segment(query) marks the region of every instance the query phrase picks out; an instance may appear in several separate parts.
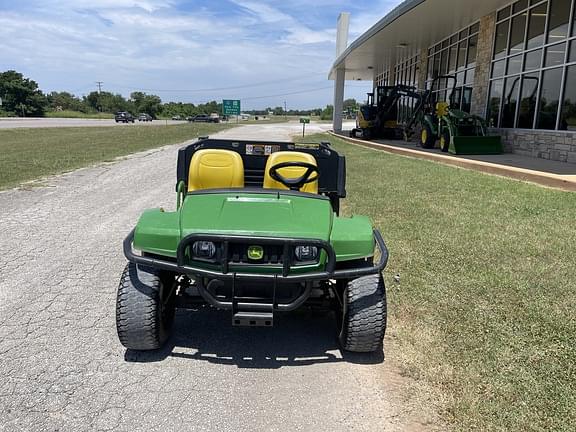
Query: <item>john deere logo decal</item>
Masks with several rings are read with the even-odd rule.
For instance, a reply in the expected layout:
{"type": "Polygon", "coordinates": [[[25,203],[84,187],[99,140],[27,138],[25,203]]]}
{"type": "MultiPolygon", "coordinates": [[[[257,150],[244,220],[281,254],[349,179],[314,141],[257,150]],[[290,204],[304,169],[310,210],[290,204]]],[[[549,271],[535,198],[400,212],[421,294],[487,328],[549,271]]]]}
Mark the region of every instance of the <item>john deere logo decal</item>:
{"type": "Polygon", "coordinates": [[[262,259],[264,255],[264,251],[262,247],[260,246],[249,246],[248,251],[248,255],[249,259],[254,260],[260,260],[262,259]]]}

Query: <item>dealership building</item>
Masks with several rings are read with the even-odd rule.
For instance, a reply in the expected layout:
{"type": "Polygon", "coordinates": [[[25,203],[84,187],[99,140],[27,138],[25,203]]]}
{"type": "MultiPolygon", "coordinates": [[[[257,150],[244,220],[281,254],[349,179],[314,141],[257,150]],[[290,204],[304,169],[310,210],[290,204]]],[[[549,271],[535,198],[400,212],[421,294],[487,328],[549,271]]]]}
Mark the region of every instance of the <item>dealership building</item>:
{"type": "MultiPolygon", "coordinates": [[[[534,157],[576,164],[576,0],[521,0],[513,2],[502,0],[406,0],[347,47],[346,40],[347,14],[340,15],[337,57],[330,72],[330,79],[335,80],[334,131],[342,130],[341,108],[346,81],[371,80],[374,86],[404,84],[424,89],[429,87],[436,76],[455,75],[457,83],[453,102],[463,110],[486,118],[494,134],[501,134],[507,151],[534,157]]],[[[439,80],[434,88],[438,100],[445,100],[453,85],[449,80],[439,80]]],[[[405,107],[408,112],[412,103],[406,100],[405,107]]]]}

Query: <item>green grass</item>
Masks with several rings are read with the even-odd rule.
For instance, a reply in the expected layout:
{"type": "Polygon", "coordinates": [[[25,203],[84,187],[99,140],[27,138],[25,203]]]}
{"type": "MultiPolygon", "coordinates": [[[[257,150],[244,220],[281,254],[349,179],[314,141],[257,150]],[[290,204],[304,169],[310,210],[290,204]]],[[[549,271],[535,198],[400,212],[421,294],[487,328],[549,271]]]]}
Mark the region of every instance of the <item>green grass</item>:
{"type": "Polygon", "coordinates": [[[114,119],[114,114],[108,113],[86,113],[75,111],[64,110],[62,111],[48,111],[45,113],[45,117],[52,118],[68,118],[91,119],[114,119]]]}
{"type": "Polygon", "coordinates": [[[117,157],[144,150],[165,145],[179,143],[203,135],[211,134],[230,127],[226,125],[196,124],[183,124],[167,126],[147,126],[131,125],[114,127],[7,129],[0,130],[0,189],[16,186],[23,182],[88,166],[95,163],[112,160],[117,157]]]}
{"type": "Polygon", "coordinates": [[[382,232],[390,249],[391,257],[386,273],[390,313],[388,342],[393,348],[387,359],[399,364],[403,373],[415,379],[414,394],[426,388],[440,415],[456,430],[549,431],[572,431],[576,422],[576,235],[575,228],[576,194],[546,188],[429,162],[402,157],[351,145],[332,138],[335,147],[347,155],[348,193],[342,212],[369,215],[382,232]],[[400,274],[401,284],[395,283],[391,277],[400,274]]]}

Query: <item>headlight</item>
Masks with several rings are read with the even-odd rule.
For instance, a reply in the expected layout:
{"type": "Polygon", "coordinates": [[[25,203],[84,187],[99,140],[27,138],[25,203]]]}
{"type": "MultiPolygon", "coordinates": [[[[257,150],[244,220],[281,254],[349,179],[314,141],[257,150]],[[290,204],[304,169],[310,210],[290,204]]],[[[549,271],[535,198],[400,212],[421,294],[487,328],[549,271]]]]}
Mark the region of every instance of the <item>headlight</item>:
{"type": "Polygon", "coordinates": [[[192,249],[194,257],[198,258],[209,259],[213,258],[216,254],[216,247],[214,243],[209,241],[198,241],[193,244],[192,249]]]}
{"type": "Polygon", "coordinates": [[[296,258],[300,261],[315,261],[318,256],[318,248],[314,246],[298,246],[295,248],[295,252],[296,258]]]}

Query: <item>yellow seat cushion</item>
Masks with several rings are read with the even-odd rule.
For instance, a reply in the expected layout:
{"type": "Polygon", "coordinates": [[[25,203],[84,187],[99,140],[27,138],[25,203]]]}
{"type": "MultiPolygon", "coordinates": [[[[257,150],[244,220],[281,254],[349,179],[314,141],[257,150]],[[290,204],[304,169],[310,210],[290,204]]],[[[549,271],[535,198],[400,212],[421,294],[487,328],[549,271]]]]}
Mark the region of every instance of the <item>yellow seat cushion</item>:
{"type": "Polygon", "coordinates": [[[436,110],[437,116],[441,117],[442,116],[446,116],[448,113],[449,108],[449,104],[446,102],[440,102],[436,104],[436,110]]]}
{"type": "Polygon", "coordinates": [[[203,149],[194,153],[190,164],[188,180],[188,192],[206,189],[231,188],[244,188],[244,168],[242,159],[240,155],[233,151],[217,149],[203,149]]]}
{"type": "MultiPolygon", "coordinates": [[[[316,159],[310,154],[299,152],[284,151],[272,153],[268,158],[265,169],[263,187],[273,189],[290,189],[274,179],[270,176],[270,168],[280,163],[289,162],[305,162],[317,166],[316,159]]],[[[297,178],[301,176],[306,172],[306,168],[300,167],[286,167],[278,170],[279,174],[287,178],[297,178]]],[[[314,181],[306,184],[300,188],[300,192],[318,193],[318,179],[314,181]]],[[[317,176],[316,172],[311,174],[312,177],[317,176]]]]}

